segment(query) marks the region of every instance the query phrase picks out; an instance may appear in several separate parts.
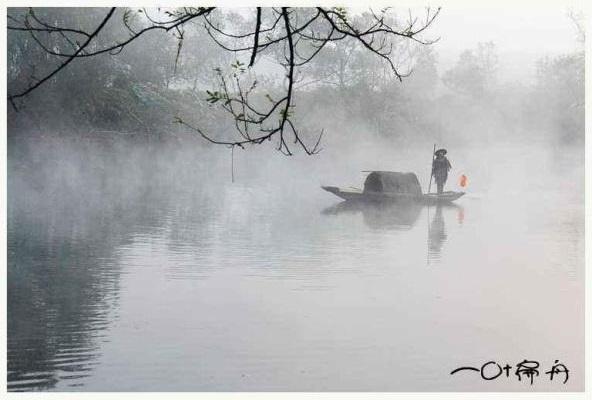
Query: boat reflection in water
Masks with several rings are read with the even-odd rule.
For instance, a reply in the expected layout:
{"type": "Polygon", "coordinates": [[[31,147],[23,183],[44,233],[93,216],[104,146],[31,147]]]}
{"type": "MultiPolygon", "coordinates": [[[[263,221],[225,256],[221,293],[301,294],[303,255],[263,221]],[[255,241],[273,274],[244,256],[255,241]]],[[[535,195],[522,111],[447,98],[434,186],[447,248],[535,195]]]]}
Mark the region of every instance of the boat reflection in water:
{"type": "Polygon", "coordinates": [[[385,230],[410,230],[416,223],[423,207],[421,204],[414,202],[399,202],[395,203],[389,202],[344,201],[333,206],[326,208],[321,213],[325,215],[332,215],[362,213],[364,222],[370,229],[385,230]]]}
{"type": "Polygon", "coordinates": [[[460,206],[453,203],[441,203],[434,206],[430,206],[415,202],[379,202],[345,201],[322,210],[322,215],[354,214],[361,213],[366,226],[374,230],[388,230],[407,231],[412,229],[417,223],[423,209],[427,210],[428,228],[427,242],[428,252],[428,263],[440,260],[442,250],[448,238],[443,209],[456,210],[458,224],[462,224],[464,217],[464,209],[460,206]]]}

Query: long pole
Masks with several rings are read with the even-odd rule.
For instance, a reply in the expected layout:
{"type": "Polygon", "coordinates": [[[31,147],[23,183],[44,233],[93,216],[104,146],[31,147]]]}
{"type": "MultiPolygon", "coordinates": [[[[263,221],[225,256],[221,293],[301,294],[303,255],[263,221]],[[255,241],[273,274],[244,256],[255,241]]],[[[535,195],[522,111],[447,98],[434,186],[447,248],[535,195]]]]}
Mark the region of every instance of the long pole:
{"type": "Polygon", "coordinates": [[[432,178],[433,174],[434,158],[434,154],[436,149],[436,145],[435,143],[433,148],[432,155],[432,160],[430,172],[430,177],[428,191],[428,195],[431,191],[432,178]]]}
{"type": "Polygon", "coordinates": [[[428,235],[426,243],[427,243],[426,262],[426,263],[429,267],[430,264],[430,260],[429,247],[431,237],[430,226],[430,219],[429,204],[428,202],[427,209],[427,219],[428,235]]]}
{"type": "Polygon", "coordinates": [[[231,149],[231,182],[234,183],[234,155],[233,157],[234,151],[234,146],[232,146],[231,149]]]}

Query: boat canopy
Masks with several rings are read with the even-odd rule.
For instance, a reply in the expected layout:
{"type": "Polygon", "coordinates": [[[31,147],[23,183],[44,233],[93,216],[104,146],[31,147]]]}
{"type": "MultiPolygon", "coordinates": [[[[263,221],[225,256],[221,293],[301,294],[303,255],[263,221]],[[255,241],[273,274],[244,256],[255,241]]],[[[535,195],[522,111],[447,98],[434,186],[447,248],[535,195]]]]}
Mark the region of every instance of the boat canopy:
{"type": "Polygon", "coordinates": [[[364,184],[364,192],[370,192],[391,193],[417,195],[422,195],[421,186],[417,177],[414,173],[408,173],[385,171],[372,171],[367,177],[364,184]]]}

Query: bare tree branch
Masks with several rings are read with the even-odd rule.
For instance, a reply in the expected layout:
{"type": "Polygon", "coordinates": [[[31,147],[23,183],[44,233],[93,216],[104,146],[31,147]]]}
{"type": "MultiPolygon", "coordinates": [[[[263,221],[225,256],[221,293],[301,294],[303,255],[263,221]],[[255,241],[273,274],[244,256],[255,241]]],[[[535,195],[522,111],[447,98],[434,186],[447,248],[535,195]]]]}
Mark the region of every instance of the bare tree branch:
{"type": "Polygon", "coordinates": [[[249,67],[252,67],[254,65],[258,48],[259,46],[259,38],[261,23],[261,7],[257,7],[256,28],[255,26],[254,42],[252,54],[249,64],[249,67]]]}
{"type": "Polygon", "coordinates": [[[99,26],[88,36],[86,40],[73,55],[51,72],[24,91],[20,93],[13,95],[9,96],[9,100],[12,102],[17,98],[22,97],[28,94],[40,86],[67,66],[71,62],[89,45],[92,40],[103,28],[112,16],[116,9],[112,7],[99,26]]]}
{"type": "Polygon", "coordinates": [[[387,19],[387,8],[377,13],[371,10],[360,17],[350,18],[344,8],[257,8],[253,29],[246,32],[229,32],[213,19],[215,7],[185,7],[163,12],[167,18],[154,18],[147,9],[138,10],[138,15],[143,14],[147,26],[132,26],[131,10],[124,11],[122,18],[124,27],[130,35],[126,39],[100,46],[95,39],[115,13],[114,7],[94,31],[62,27],[47,23],[37,16],[32,9],[22,22],[10,16],[11,23],[9,30],[29,33],[33,39],[48,55],[67,59],[50,73],[21,92],[8,97],[11,102],[30,93],[59,72],[75,59],[93,57],[107,53],[113,55],[122,51],[125,47],[150,31],[172,32],[178,41],[175,59],[175,72],[184,42],[184,26],[201,18],[206,33],[220,48],[233,53],[249,52],[248,71],[238,59],[233,65],[229,77],[220,68],[216,69],[218,88],[207,92],[207,101],[230,114],[238,134],[237,140],[222,140],[213,138],[202,130],[178,117],[175,121],[194,131],[211,143],[243,147],[248,144],[260,144],[274,137],[278,138],[277,149],[288,156],[293,154],[288,137],[308,154],[314,154],[320,151],[319,146],[323,131],[318,136],[313,146],[306,145],[293,120],[294,96],[297,85],[301,80],[298,70],[315,59],[331,42],[338,46],[341,41],[350,40],[385,62],[396,78],[400,80],[409,74],[400,70],[393,54],[401,50],[400,43],[404,41],[412,41],[422,45],[432,44],[436,40],[425,40],[419,37],[433,22],[439,13],[439,8],[434,12],[428,7],[424,21],[410,15],[403,28],[396,28],[391,20],[387,19]],[[287,85],[284,93],[276,100],[259,88],[252,68],[260,57],[281,57],[280,64],[285,68],[287,85]],[[54,46],[46,45],[38,34],[52,35],[56,33],[74,49],[70,54],[54,46]],[[86,40],[82,43],[77,42],[81,37],[86,40]]]}

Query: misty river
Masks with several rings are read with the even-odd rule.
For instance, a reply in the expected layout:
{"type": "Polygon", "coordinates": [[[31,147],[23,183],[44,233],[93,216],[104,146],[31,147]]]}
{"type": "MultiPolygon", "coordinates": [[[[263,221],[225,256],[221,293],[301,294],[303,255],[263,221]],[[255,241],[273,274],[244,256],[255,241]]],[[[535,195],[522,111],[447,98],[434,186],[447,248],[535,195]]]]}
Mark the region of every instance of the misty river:
{"type": "Polygon", "coordinates": [[[446,188],[457,191],[460,173],[468,175],[467,195],[449,206],[352,206],[321,190],[319,185],[362,186],[366,170],[416,171],[424,190],[428,184],[431,142],[411,146],[363,145],[354,150],[328,146],[317,156],[284,157],[269,146],[234,151],[235,183],[230,180],[231,151],[224,148],[102,140],[16,137],[8,142],[8,390],[107,391],[575,391],[584,389],[584,151],[540,144],[446,145],[453,168],[446,188]],[[480,367],[490,360],[513,366],[526,359],[539,361],[542,367],[533,384],[512,374],[486,381],[473,371],[450,374],[456,367],[480,367]],[[545,373],[557,359],[570,369],[569,381],[550,380],[545,373]]]}

